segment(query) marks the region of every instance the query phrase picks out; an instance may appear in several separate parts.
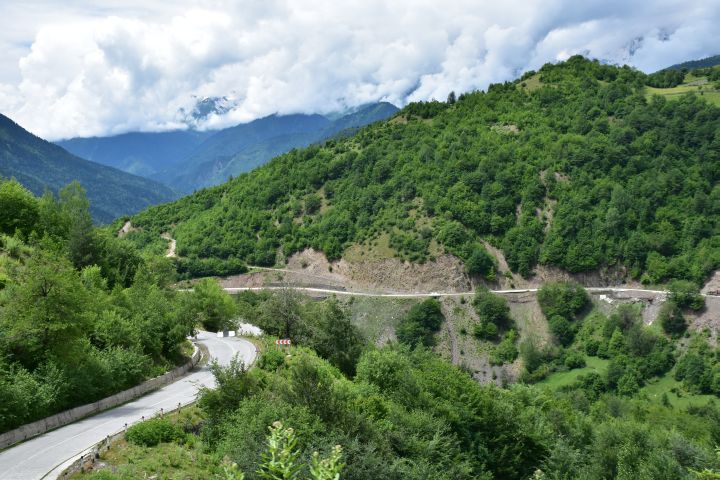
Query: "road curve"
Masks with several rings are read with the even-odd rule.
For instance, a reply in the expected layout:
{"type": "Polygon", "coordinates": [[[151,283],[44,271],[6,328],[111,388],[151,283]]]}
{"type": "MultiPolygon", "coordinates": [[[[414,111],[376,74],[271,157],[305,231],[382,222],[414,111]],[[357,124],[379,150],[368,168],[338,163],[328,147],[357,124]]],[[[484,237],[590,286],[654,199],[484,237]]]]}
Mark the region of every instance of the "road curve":
{"type": "MultiPolygon", "coordinates": [[[[350,296],[375,297],[409,298],[472,296],[476,291],[460,292],[437,292],[403,293],[363,292],[334,289],[307,287],[281,286],[267,286],[265,287],[227,287],[223,289],[230,294],[234,294],[246,291],[280,290],[289,289],[310,293],[331,294],[350,296]]],[[[591,293],[633,292],[649,294],[663,295],[667,295],[669,291],[618,287],[585,287],[585,290],[591,293]]],[[[539,288],[528,288],[524,289],[490,290],[490,292],[500,295],[537,292],[539,288]]],[[[702,296],[712,298],[720,298],[720,295],[702,294],[702,296]]]]}
{"type": "MultiPolygon", "coordinates": [[[[69,463],[86,450],[110,435],[121,431],[126,423],[129,425],[157,414],[162,407],[166,412],[177,407],[178,403],[185,404],[194,401],[199,387],[204,386],[214,386],[214,379],[207,364],[175,382],[133,401],[47,433],[0,452],[0,479],[21,480],[55,479],[69,463]]],[[[198,336],[198,342],[206,346],[212,358],[217,359],[220,364],[228,364],[236,354],[247,364],[253,363],[256,356],[255,346],[249,341],[234,337],[218,338],[215,333],[201,332],[198,336]]]]}

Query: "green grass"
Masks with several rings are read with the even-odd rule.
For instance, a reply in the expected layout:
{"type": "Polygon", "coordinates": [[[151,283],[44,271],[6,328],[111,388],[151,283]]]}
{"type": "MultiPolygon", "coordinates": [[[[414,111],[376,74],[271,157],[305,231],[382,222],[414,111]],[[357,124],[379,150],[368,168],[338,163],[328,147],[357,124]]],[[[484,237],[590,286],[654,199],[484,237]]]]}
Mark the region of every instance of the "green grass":
{"type": "Polygon", "coordinates": [[[355,244],[350,247],[344,252],[343,257],[347,262],[357,262],[369,260],[391,259],[397,257],[397,251],[390,246],[390,235],[387,233],[382,233],[376,238],[368,242],[368,241],[359,244],[355,244]]]}
{"type": "Polygon", "coordinates": [[[352,322],[358,327],[362,334],[369,342],[374,343],[384,339],[390,329],[394,329],[410,308],[420,300],[416,299],[391,298],[373,297],[353,297],[347,298],[339,297],[339,300],[347,305],[351,315],[352,322]]]}
{"type": "Polygon", "coordinates": [[[540,80],[540,76],[542,76],[538,73],[523,81],[524,85],[524,88],[530,91],[536,90],[542,86],[542,82],[540,80]]]}
{"type": "MultiPolygon", "coordinates": [[[[662,88],[646,87],[646,94],[649,98],[654,95],[660,95],[670,100],[679,98],[683,95],[690,93],[698,94],[708,102],[715,105],[720,106],[720,91],[716,90],[714,82],[711,82],[700,85],[690,85],[686,83],[672,88],[662,88]]],[[[701,80],[694,77],[693,81],[701,80]]]]}
{"type": "Polygon", "coordinates": [[[645,395],[652,401],[660,403],[664,393],[673,407],[686,408],[690,406],[704,405],[713,400],[717,400],[717,397],[710,395],[703,395],[693,394],[686,391],[681,383],[673,378],[672,371],[661,378],[652,380],[644,387],[640,391],[640,395],[645,395]]]}
{"type": "Polygon", "coordinates": [[[593,357],[586,356],[586,367],[567,371],[554,373],[538,383],[539,386],[543,386],[555,390],[567,385],[571,384],[577,380],[579,376],[593,372],[603,375],[606,373],[609,364],[609,360],[593,357]]]}
{"type": "MultiPolygon", "coordinates": [[[[221,471],[221,461],[204,452],[200,441],[195,435],[189,434],[186,444],[168,443],[162,443],[154,447],[145,447],[132,444],[123,439],[113,442],[109,450],[104,450],[100,456],[100,461],[108,467],[95,472],[73,474],[70,479],[125,480],[147,478],[178,479],[215,478],[221,471]]],[[[178,413],[170,414],[171,419],[184,425],[196,428],[203,419],[198,408],[193,406],[184,408],[178,413]]]]}

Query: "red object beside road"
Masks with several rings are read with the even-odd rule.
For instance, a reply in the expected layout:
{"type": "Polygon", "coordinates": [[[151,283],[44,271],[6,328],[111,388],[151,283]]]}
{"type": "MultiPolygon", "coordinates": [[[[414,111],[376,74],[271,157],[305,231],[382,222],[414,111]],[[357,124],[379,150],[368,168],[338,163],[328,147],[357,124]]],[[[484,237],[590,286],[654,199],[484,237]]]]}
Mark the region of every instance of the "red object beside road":
{"type": "Polygon", "coordinates": [[[287,339],[279,339],[275,341],[276,346],[277,345],[291,345],[291,340],[287,339]]]}

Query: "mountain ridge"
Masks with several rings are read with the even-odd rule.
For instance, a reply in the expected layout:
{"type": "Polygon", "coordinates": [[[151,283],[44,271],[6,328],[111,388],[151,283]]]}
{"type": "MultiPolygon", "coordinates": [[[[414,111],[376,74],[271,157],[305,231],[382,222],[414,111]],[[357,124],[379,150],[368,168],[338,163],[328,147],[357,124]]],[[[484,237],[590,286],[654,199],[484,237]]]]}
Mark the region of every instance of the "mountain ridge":
{"type": "Polygon", "coordinates": [[[46,188],[56,193],[64,186],[77,179],[83,185],[91,202],[91,212],[95,221],[105,223],[123,215],[132,214],[150,205],[165,202],[176,198],[176,194],[169,188],[156,182],[86,160],[71,154],[59,146],[35,136],[7,117],[0,113],[0,175],[9,178],[13,177],[36,195],[42,195],[46,188]]]}
{"type": "Polygon", "coordinates": [[[672,65],[659,71],[672,70],[679,70],[686,69],[691,70],[691,69],[711,67],[715,66],[720,65],[720,54],[711,56],[700,59],[687,61],[672,65]]]}
{"type": "Polygon", "coordinates": [[[301,148],[376,121],[387,118],[397,111],[397,107],[386,102],[365,105],[330,118],[317,114],[272,115],[217,131],[199,132],[191,129],[178,131],[151,133],[133,132],[110,137],[75,138],[56,142],[78,156],[140,175],[187,193],[197,189],[217,184],[262,164],[274,157],[295,148],[301,148]]]}

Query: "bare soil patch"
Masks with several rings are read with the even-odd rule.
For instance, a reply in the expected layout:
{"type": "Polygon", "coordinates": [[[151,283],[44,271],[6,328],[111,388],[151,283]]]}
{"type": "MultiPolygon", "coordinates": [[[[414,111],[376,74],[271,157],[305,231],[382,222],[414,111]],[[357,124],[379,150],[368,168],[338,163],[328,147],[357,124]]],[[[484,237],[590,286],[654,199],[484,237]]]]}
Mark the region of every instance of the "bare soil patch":
{"type": "Polygon", "coordinates": [[[166,232],[167,233],[160,234],[162,238],[168,241],[168,249],[165,256],[169,258],[174,258],[177,256],[176,253],[176,247],[177,249],[176,240],[172,238],[170,234],[166,232]]]}
{"type": "Polygon", "coordinates": [[[119,231],[118,230],[117,236],[122,238],[123,237],[133,231],[139,230],[137,228],[133,227],[131,221],[127,220],[124,224],[119,231]]]}

